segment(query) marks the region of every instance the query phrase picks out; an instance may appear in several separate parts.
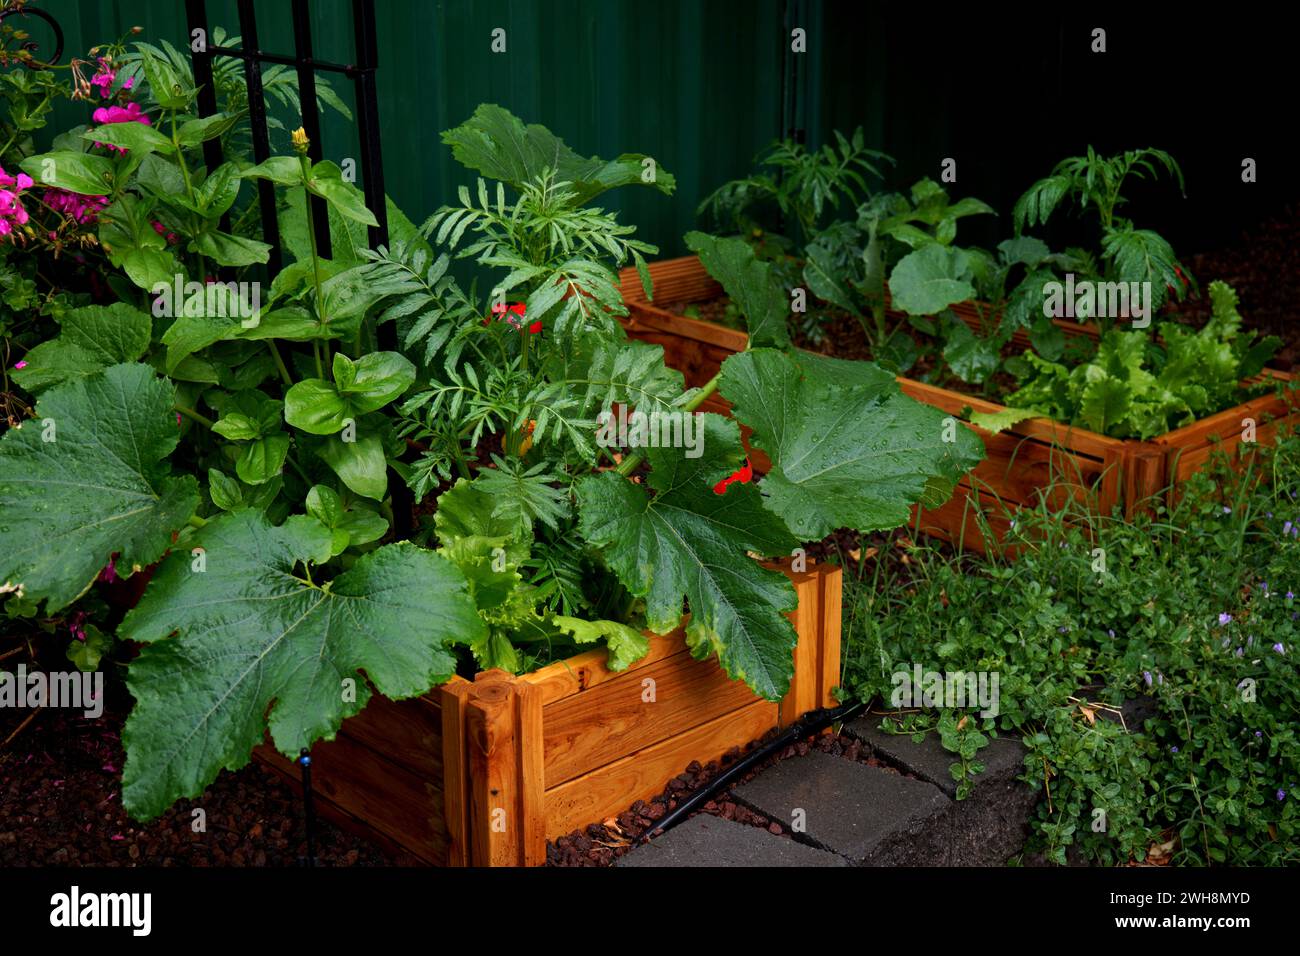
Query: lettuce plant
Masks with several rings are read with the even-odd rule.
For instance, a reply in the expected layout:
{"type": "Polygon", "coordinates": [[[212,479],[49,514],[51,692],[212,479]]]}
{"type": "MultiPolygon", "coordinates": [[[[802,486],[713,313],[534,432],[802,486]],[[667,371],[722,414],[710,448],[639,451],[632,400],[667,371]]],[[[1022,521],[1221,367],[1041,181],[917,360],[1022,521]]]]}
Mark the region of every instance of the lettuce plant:
{"type": "Polygon", "coordinates": [[[870,530],[904,523],[911,502],[938,503],[983,453],[972,432],[901,395],[890,374],[874,366],[788,352],[771,269],[740,240],[719,244],[730,292],[756,316],[753,348],[730,358],[714,382],[688,391],[656,346],[625,340],[616,267],[655,251],[592,202],[608,188],[636,184],[672,192],[672,176],[636,153],[608,161],[580,156],[550,132],[488,105],[443,137],[456,157],[483,178],[417,229],[392,210],[393,244],[373,251],[363,248],[371,213],[333,164],[311,162],[300,130],[292,154],[202,177],[184,158],[221,120],[186,120],[163,92],[160,124],[128,123],[104,134],[127,151],[57,167],[65,189],[110,190],[115,259],[139,286],[182,263],[137,227],[162,200],[143,183],[166,168],[184,175],[170,202],[187,210],[191,252],[210,261],[266,251],[208,224],[246,178],[271,181],[283,201],[287,264],[251,317],[222,307],[233,291],[184,295],[180,314],[151,314],[127,302],[75,310],[52,346],[31,356],[26,383],[38,395],[33,417],[0,438],[0,577],[9,596],[56,611],[84,596],[110,558],[122,575],[153,570],[144,598],[122,621],[117,636],[143,645],[127,670],[135,706],[125,729],[124,805],[144,819],[206,786],[222,768],[240,768],[266,732],[286,755],[330,736],[375,693],[404,699],[476,666],[519,670],[603,642],[616,669],[646,653],[645,629],[665,633],[683,624],[689,645],[767,698],[780,698],[791,680],[795,594],[789,579],[753,558],[781,558],[841,527],[870,530]],[[394,474],[412,488],[426,521],[412,540],[394,540],[394,474]],[[326,201],[334,253],[327,260],[315,246],[310,195],[326,201]],[[739,426],[772,458],[771,472],[754,481],[739,426]],[[717,389],[735,405],[735,420],[695,411],[717,389]],[[378,329],[394,322],[400,350],[378,348],[378,329]],[[462,268],[477,275],[467,290],[457,274],[462,268]]]}
{"type": "Polygon", "coordinates": [[[1151,438],[1243,401],[1252,392],[1240,383],[1258,374],[1280,345],[1281,339],[1244,332],[1234,289],[1217,279],[1208,286],[1213,313],[1206,325],[1197,331],[1172,322],[1162,323],[1160,346],[1144,331],[1105,331],[1094,358],[1071,369],[1026,351],[1027,373],[1007,402],[1016,407],[1039,411],[1063,421],[1116,437],[1151,438]]]}

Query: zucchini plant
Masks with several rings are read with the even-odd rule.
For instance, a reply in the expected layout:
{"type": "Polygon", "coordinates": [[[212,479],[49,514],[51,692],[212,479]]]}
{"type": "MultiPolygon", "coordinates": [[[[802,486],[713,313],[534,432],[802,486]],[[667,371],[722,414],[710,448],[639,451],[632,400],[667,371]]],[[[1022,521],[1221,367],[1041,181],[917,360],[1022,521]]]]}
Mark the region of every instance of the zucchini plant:
{"type": "MultiPolygon", "coordinates": [[[[300,130],[292,154],[224,174],[187,168],[191,214],[204,217],[247,179],[271,181],[285,206],[287,264],[253,315],[227,310],[200,287],[176,317],[126,303],[75,310],[63,327],[64,345],[29,361],[35,413],[0,439],[0,578],[7,594],[57,611],[84,596],[110,558],[120,574],[153,572],[141,602],[122,619],[117,637],[141,645],[127,669],[134,708],[125,728],[124,806],[146,819],[247,761],[268,730],[276,748],[289,755],[331,736],[375,694],[404,699],[478,666],[522,670],[601,642],[617,670],[647,652],[646,629],[663,634],[685,623],[688,645],[767,698],[780,698],[792,676],[794,586],[754,557],[782,558],[841,527],[872,530],[905,523],[912,502],[939,503],[983,453],[976,437],[937,411],[910,401],[880,368],[787,350],[785,301],[768,265],[740,240],[717,241],[728,288],[753,319],[752,349],[734,356],[705,388],[687,390],[658,347],[625,339],[616,268],[655,250],[593,202],[607,189],[634,184],[672,193],[673,177],[644,155],[584,158],[547,130],[487,104],[442,138],[479,180],[417,229],[391,211],[392,244],[373,251],[363,247],[371,212],[333,164],[311,162],[300,130]],[[396,481],[411,488],[423,523],[410,540],[395,540],[396,481]],[[310,195],[326,201],[334,256],[315,249],[310,195]],[[770,473],[754,481],[740,425],[773,461],[770,473]],[[715,389],[734,403],[735,420],[696,411],[715,389]],[[399,348],[380,348],[380,329],[393,322],[399,348]]],[[[94,181],[63,180],[71,190],[110,187],[110,220],[140,222],[145,156],[177,162],[189,147],[180,120],[167,133],[112,133],[127,152],[108,155],[94,181]]],[[[113,252],[134,284],[150,289],[171,264],[151,229],[122,229],[113,252]]],[[[194,252],[216,259],[229,245],[217,235],[194,252]]]]}

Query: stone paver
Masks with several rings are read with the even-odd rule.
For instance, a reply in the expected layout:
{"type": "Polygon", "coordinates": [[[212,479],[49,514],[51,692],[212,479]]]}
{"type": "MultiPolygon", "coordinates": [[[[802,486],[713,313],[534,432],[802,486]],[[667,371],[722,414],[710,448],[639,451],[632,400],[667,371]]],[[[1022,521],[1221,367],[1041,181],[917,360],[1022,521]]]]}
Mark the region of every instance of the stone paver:
{"type": "Polygon", "coordinates": [[[735,790],[736,798],[760,813],[793,827],[798,821],[794,812],[801,809],[804,832],[796,837],[862,865],[942,865],[948,863],[943,822],[951,803],[934,785],[838,756],[813,751],[804,756],[784,759],[735,790]]]}
{"type": "MultiPolygon", "coordinates": [[[[977,757],[986,769],[974,778],[974,785],[966,800],[953,802],[945,820],[935,822],[947,831],[947,861],[954,866],[1001,865],[1022,849],[1039,793],[1018,778],[1024,771],[1025,746],[1015,737],[998,737],[980,751],[977,757]]],[[[950,797],[955,797],[956,787],[949,769],[957,757],[943,748],[937,734],[930,733],[919,745],[908,735],[891,735],[879,729],[879,717],[868,717],[850,723],[845,731],[867,744],[878,757],[940,787],[950,797]]]]}
{"type": "Polygon", "coordinates": [[[760,828],[730,821],[710,814],[697,814],[643,846],[635,849],[617,861],[618,867],[777,867],[844,866],[847,862],[840,857],[770,833],[760,828]]]}
{"type": "MultiPolygon", "coordinates": [[[[879,728],[881,717],[873,716],[852,721],[845,731],[868,745],[877,756],[898,767],[937,786],[951,798],[956,798],[956,785],[949,768],[957,759],[956,755],[944,749],[937,733],[928,733],[921,743],[914,743],[910,735],[889,734],[879,728]]],[[[999,736],[978,752],[977,759],[985,765],[985,770],[975,778],[977,787],[992,782],[1004,782],[1022,773],[1025,747],[1018,739],[999,736]]]]}

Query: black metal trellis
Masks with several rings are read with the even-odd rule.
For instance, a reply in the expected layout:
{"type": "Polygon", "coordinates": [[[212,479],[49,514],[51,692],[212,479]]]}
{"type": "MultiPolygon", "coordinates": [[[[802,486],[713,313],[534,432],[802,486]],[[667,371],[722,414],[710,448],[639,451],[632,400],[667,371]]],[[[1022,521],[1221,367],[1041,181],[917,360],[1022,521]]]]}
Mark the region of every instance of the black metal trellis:
{"type": "MultiPolygon", "coordinates": [[[[53,30],[55,42],[55,52],[51,57],[43,61],[32,58],[31,63],[36,69],[52,66],[58,63],[64,50],[64,36],[61,26],[49,12],[35,7],[14,7],[0,11],[0,23],[11,16],[17,15],[24,17],[33,16],[45,22],[53,30]]],[[[38,48],[39,44],[34,41],[29,40],[21,45],[26,52],[31,53],[38,48]]]]}
{"type": "MultiPolygon", "coordinates": [[[[315,75],[318,70],[346,75],[355,82],[357,123],[362,152],[360,176],[366,204],[379,223],[368,234],[371,246],[387,244],[388,234],[375,76],[378,60],[373,0],[352,0],[356,63],[342,64],[314,58],[308,0],[292,0],[294,56],[261,50],[253,0],[237,0],[241,48],[211,45],[205,0],[186,0],[187,18],[192,40],[197,30],[203,42],[191,45],[200,116],[217,113],[212,64],[215,56],[229,56],[244,63],[254,160],[259,164],[270,157],[269,133],[262,81],[262,65],[268,63],[295,67],[302,124],[310,143],[308,154],[314,163],[323,158],[315,75]]],[[[268,267],[272,277],[283,267],[273,184],[262,179],[258,185],[264,239],[272,247],[268,267]]],[[[317,247],[323,257],[331,254],[328,216],[324,200],[311,195],[317,247]]],[[[218,138],[204,143],[204,160],[210,171],[223,162],[218,138]]]]}
{"type": "MultiPolygon", "coordinates": [[[[218,113],[213,77],[213,57],[226,56],[241,60],[244,65],[254,160],[259,164],[271,156],[261,66],[268,63],[295,67],[298,80],[299,104],[303,128],[310,141],[308,154],[314,163],[323,159],[315,73],[320,70],[349,76],[355,83],[357,127],[362,153],[360,175],[365,202],[378,223],[367,231],[370,247],[385,245],[389,242],[375,73],[378,66],[374,0],[352,0],[356,63],[342,65],[314,57],[308,0],[292,0],[294,55],[290,56],[261,49],[253,0],[238,0],[237,9],[241,48],[211,45],[205,0],[185,0],[200,116],[218,113]]],[[[270,245],[268,271],[273,278],[283,266],[274,185],[266,180],[257,181],[264,240],[270,245]]],[[[307,194],[312,206],[317,251],[325,258],[332,255],[327,204],[319,197],[307,194]]],[[[410,493],[400,476],[393,486],[394,529],[404,538],[411,530],[410,493]]],[[[204,162],[210,172],[223,162],[219,137],[204,142],[204,162]]],[[[396,348],[396,328],[390,323],[377,329],[378,345],[385,350],[396,348]]],[[[221,228],[228,228],[228,214],[221,228]]]]}

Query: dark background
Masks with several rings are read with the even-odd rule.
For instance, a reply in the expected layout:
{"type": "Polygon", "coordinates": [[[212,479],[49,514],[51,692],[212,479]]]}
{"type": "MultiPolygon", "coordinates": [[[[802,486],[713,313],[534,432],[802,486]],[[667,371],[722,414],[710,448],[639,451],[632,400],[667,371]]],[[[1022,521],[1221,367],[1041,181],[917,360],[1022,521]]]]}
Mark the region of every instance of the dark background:
{"type": "MultiPolygon", "coordinates": [[[[898,158],[888,185],[903,188],[924,174],[937,178],[943,157],[957,159],[956,195],[978,195],[1001,213],[964,221],[959,242],[993,243],[1011,234],[1010,207],[1018,195],[1062,158],[1093,146],[1103,152],[1154,145],[1172,152],[1186,172],[1186,199],[1169,180],[1131,185],[1127,212],[1139,225],[1163,232],[1183,257],[1234,239],[1240,230],[1300,199],[1300,188],[1288,154],[1296,112],[1295,42],[1290,15],[1267,5],[1110,5],[1079,11],[1057,6],[789,0],[377,0],[381,68],[378,76],[387,190],[414,221],[421,221],[471,178],[453,162],[437,134],[467,117],[479,102],[500,102],[527,121],[544,123],[585,154],[650,153],[679,179],[676,196],[626,189],[609,202],[667,255],[682,253],[681,235],[695,225],[694,205],[721,182],[748,172],[755,153],[785,131],[799,129],[812,145],[862,124],[870,144],[898,158]],[[808,54],[792,59],[788,54],[790,25],[808,30],[808,54]],[[507,54],[489,52],[491,29],[507,29],[507,54]],[[1258,183],[1241,183],[1241,160],[1257,159],[1258,183]],[[1092,28],[1107,30],[1107,53],[1090,52],[1092,28]]],[[[138,23],[145,39],[187,42],[182,0],[42,0],[64,25],[71,53],[119,36],[138,23]]],[[[352,12],[347,0],[312,0],[316,55],[339,60],[352,59],[352,12]]],[[[292,53],[288,0],[257,0],[264,48],[292,53]]],[[[324,134],[326,158],[360,157],[353,125],[327,112],[324,134]]],[[[209,22],[238,32],[233,0],[210,0],[209,22]]],[[[1045,237],[1056,247],[1084,237],[1077,222],[1062,217],[1045,237]]],[[[67,125],[85,121],[93,104],[68,104],[58,116],[67,125]]],[[[272,148],[287,149],[287,132],[276,132],[272,148]]],[[[336,88],[352,103],[350,83],[335,80],[336,88]]]]}

